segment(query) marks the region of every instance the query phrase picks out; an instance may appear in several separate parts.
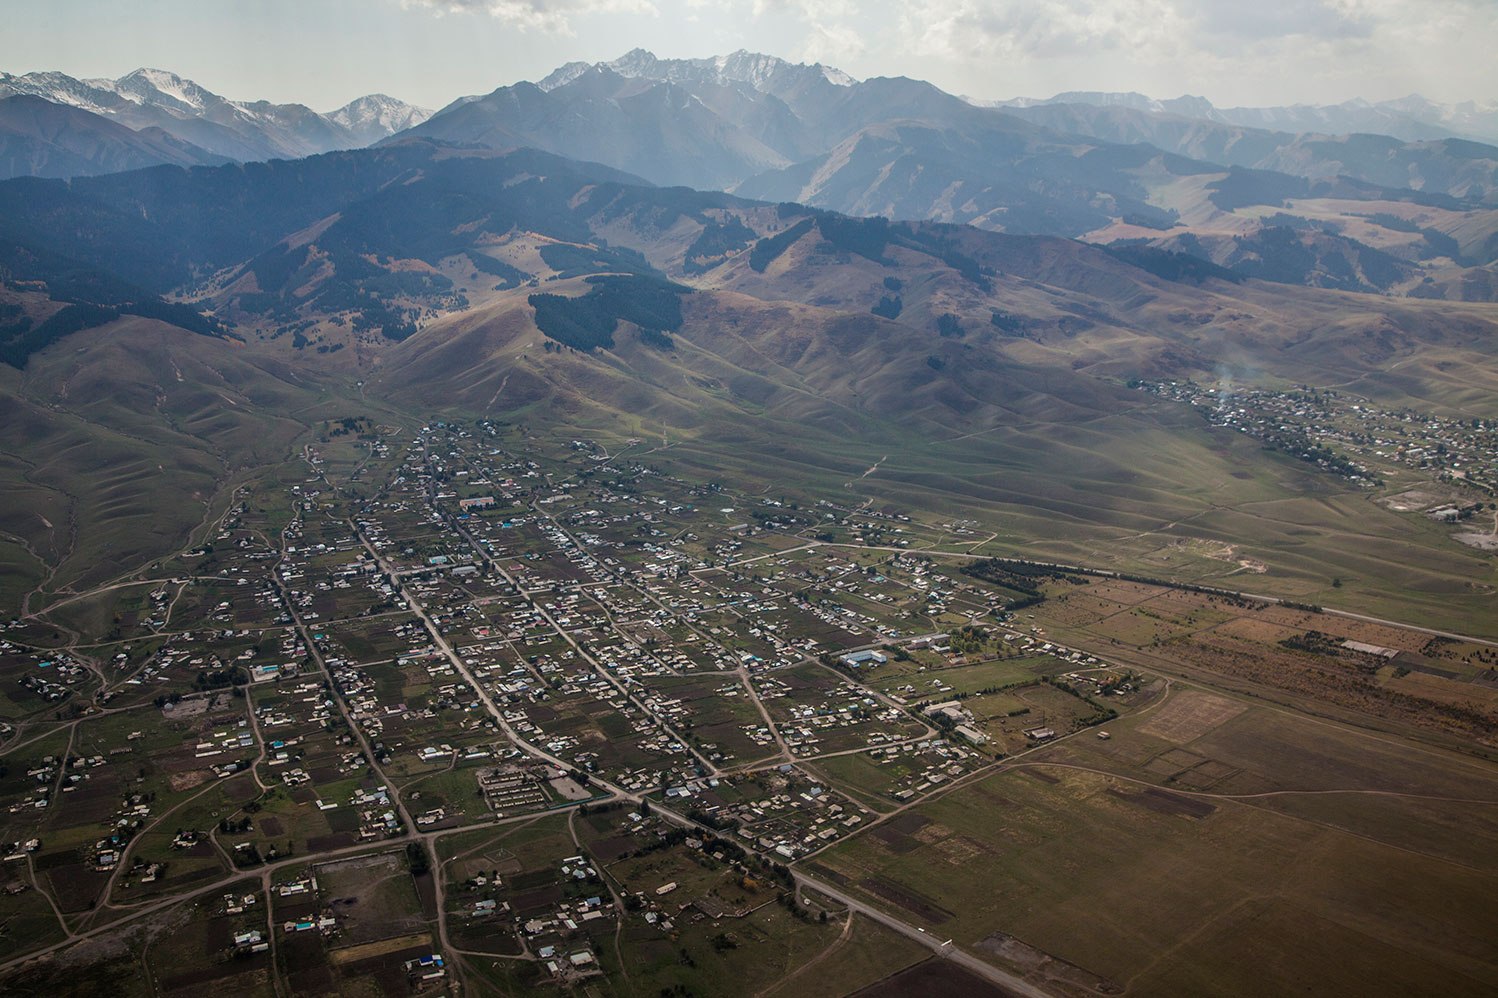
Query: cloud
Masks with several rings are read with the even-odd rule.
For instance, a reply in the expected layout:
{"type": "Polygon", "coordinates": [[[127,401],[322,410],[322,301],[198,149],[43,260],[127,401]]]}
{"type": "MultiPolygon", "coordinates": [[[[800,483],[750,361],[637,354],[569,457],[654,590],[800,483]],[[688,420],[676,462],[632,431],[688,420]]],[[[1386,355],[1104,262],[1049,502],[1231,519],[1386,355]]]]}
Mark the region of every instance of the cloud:
{"type": "Polygon", "coordinates": [[[522,30],[535,30],[547,33],[569,35],[573,33],[572,19],[599,13],[626,13],[658,15],[659,11],[650,0],[402,0],[402,5],[408,8],[426,8],[442,13],[486,13],[522,30]]]}
{"type": "MultiPolygon", "coordinates": [[[[1018,57],[1084,56],[1090,53],[1132,49],[1156,58],[1165,49],[1184,51],[1188,48],[1207,50],[1285,40],[1328,44],[1368,38],[1387,21],[1414,14],[1411,0],[914,0],[906,6],[901,21],[907,34],[924,54],[958,58],[1003,55],[1018,57]]],[[[1467,5],[1472,0],[1433,0],[1437,4],[1467,5]]]]}
{"type": "Polygon", "coordinates": [[[1370,5],[1351,0],[1253,0],[1252,4],[1239,0],[1196,0],[1183,13],[1194,13],[1197,26],[1207,34],[1250,41],[1298,36],[1324,41],[1370,37],[1381,18],[1370,5]]]}
{"type": "Polygon", "coordinates": [[[794,53],[794,57],[807,62],[826,62],[836,66],[840,61],[858,58],[869,48],[863,33],[855,24],[869,19],[871,12],[854,0],[749,0],[749,8],[754,19],[775,15],[786,16],[801,21],[806,32],[794,53]]]}
{"type": "Polygon", "coordinates": [[[958,79],[971,89],[991,90],[998,86],[1118,89],[1122,86],[1237,95],[1237,99],[1262,100],[1273,94],[1313,100],[1318,93],[1381,92],[1392,86],[1433,87],[1451,92],[1455,80],[1481,72],[1471,63],[1449,64],[1450,53],[1477,50],[1498,41],[1498,3],[1493,0],[905,0],[896,19],[902,49],[940,68],[936,74],[958,79]]]}
{"type": "Polygon", "coordinates": [[[770,13],[791,13],[806,18],[815,18],[841,20],[862,14],[868,16],[867,4],[861,5],[855,0],[750,0],[750,8],[755,18],[770,13]]]}
{"type": "Polygon", "coordinates": [[[1179,34],[1181,19],[1171,0],[913,0],[902,13],[902,32],[921,53],[946,58],[968,59],[998,56],[1021,57],[1072,56],[1112,49],[1157,45],[1179,34]]]}
{"type": "Polygon", "coordinates": [[[808,19],[808,35],[797,57],[805,62],[824,63],[837,67],[840,61],[860,57],[866,49],[866,42],[858,31],[842,23],[824,23],[814,19],[808,19]]]}

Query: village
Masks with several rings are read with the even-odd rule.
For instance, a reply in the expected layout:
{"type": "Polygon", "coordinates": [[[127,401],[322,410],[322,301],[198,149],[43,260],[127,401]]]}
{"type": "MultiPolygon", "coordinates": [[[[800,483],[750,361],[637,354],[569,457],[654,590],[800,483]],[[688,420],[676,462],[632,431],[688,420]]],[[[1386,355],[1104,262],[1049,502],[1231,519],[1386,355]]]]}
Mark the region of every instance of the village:
{"type": "Polygon", "coordinates": [[[1228,385],[1204,385],[1189,381],[1137,381],[1131,386],[1159,397],[1191,405],[1212,424],[1240,431],[1368,489],[1384,483],[1412,484],[1423,480],[1456,488],[1447,501],[1435,502],[1420,511],[1442,520],[1466,519],[1498,495],[1498,421],[1447,417],[1405,409],[1383,409],[1360,397],[1332,389],[1297,388],[1283,391],[1228,385]]]}
{"type": "Polygon", "coordinates": [[[36,647],[24,621],[0,634],[10,771],[4,781],[5,903],[37,914],[36,943],[107,924],[118,913],[222,884],[199,922],[192,980],[230,983],[273,974],[297,993],[369,985],[384,993],[446,993],[458,975],[492,974],[565,988],[618,971],[626,937],[731,961],[839,908],[826,897],[790,905],[790,864],[813,857],[890,815],[1053,740],[1083,733],[1145,701],[1140,677],[1058,644],[1009,610],[1027,595],[962,573],[963,562],[918,553],[952,539],[971,546],[983,538],[968,522],[919,523],[902,513],[743,495],[675,478],[577,441],[560,454],[521,453],[480,422],[305,451],[301,475],[276,496],[242,494],[207,539],[162,567],[158,580],[125,592],[101,652],[87,656],[36,647]]]}

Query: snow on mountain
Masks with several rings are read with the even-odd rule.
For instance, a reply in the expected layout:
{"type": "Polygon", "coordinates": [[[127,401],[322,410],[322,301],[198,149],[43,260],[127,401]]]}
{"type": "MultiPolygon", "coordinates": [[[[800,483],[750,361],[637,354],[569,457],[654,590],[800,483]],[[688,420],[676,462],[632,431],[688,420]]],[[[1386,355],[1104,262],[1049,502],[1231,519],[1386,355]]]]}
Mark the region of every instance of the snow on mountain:
{"type": "Polygon", "coordinates": [[[0,97],[23,95],[39,97],[54,103],[105,115],[120,105],[122,99],[113,89],[113,80],[79,80],[58,72],[33,72],[22,76],[0,73],[0,97]]]}
{"type": "Polygon", "coordinates": [[[563,65],[539,82],[539,89],[549,92],[575,80],[592,68],[607,69],[621,76],[677,83],[708,83],[720,85],[743,83],[761,92],[773,92],[778,86],[789,85],[792,81],[811,76],[840,87],[852,86],[857,81],[843,71],[817,63],[810,65],[794,63],[772,56],[740,50],[726,55],[695,59],[661,59],[645,49],[637,48],[614,60],[597,64],[571,62],[563,65]]]}
{"type": "Polygon", "coordinates": [[[841,87],[852,87],[858,82],[856,78],[839,69],[818,64],[822,71],[824,77],[828,82],[841,87]]]}
{"type": "MultiPolygon", "coordinates": [[[[548,93],[575,80],[592,68],[592,64],[579,61],[574,61],[563,64],[537,83],[538,88],[548,93]]],[[[476,98],[461,98],[460,102],[474,99],[476,98]]]]}
{"type": "Polygon", "coordinates": [[[434,113],[429,109],[417,107],[383,94],[373,94],[359,98],[324,116],[356,135],[370,134],[370,142],[421,123],[434,113]]]}
{"type": "Polygon", "coordinates": [[[189,115],[204,112],[214,105],[226,103],[225,99],[204,89],[195,83],[170,72],[158,69],[140,68],[113,83],[114,91],[127,99],[143,104],[150,103],[189,115]]]}
{"type": "Polygon", "coordinates": [[[19,76],[0,72],[0,98],[27,95],[97,114],[136,130],[157,128],[216,155],[242,161],[297,157],[335,150],[365,146],[425,120],[431,112],[380,94],[360,98],[329,114],[319,114],[301,104],[275,104],[265,101],[231,101],[173,72],[145,67],[114,80],[97,79],[80,80],[59,72],[34,72],[19,76]]]}

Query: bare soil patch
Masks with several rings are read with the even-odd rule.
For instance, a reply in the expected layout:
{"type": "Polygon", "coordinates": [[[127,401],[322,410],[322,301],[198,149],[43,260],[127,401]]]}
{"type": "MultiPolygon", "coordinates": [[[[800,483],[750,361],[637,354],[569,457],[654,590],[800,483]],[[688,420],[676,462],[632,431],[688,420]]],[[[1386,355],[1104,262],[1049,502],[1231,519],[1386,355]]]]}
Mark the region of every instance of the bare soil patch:
{"type": "Polygon", "coordinates": [[[1055,985],[1060,984],[1099,994],[1110,995],[1122,993],[1122,988],[1107,979],[1076,965],[1052,956],[1013,937],[1002,933],[995,933],[977,942],[977,948],[992,953],[1008,963],[1021,969],[1026,977],[1055,985]]]}
{"type": "Polygon", "coordinates": [[[1004,998],[1008,993],[971,973],[944,961],[932,958],[886,979],[854,993],[854,998],[1004,998]]]}
{"type": "Polygon", "coordinates": [[[873,894],[906,910],[933,925],[940,925],[950,920],[954,915],[929,899],[922,898],[914,892],[882,878],[865,878],[859,881],[859,886],[873,894]]]}
{"type": "Polygon", "coordinates": [[[174,773],[169,776],[169,785],[174,792],[179,792],[191,789],[200,785],[210,778],[210,771],[206,770],[191,770],[193,771],[174,773]]]}
{"type": "Polygon", "coordinates": [[[1208,802],[1186,797],[1156,788],[1150,788],[1138,793],[1133,793],[1110,786],[1109,793],[1120,799],[1144,806],[1157,813],[1175,816],[1181,816],[1199,820],[1215,812],[1217,808],[1208,802]]]}
{"type": "Polygon", "coordinates": [[[1197,739],[1242,713],[1247,707],[1227,699],[1198,691],[1185,691],[1166,703],[1140,728],[1141,732],[1179,744],[1186,744],[1197,739]]]}

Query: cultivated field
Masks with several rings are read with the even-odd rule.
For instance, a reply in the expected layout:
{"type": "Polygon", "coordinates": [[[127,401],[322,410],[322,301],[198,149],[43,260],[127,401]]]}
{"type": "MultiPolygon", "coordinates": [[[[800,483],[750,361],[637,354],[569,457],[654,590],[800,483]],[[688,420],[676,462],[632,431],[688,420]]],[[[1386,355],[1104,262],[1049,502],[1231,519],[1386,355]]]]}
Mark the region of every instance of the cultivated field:
{"type": "Polygon", "coordinates": [[[1424,994],[1483,994],[1498,982],[1498,949],[1483,929],[1498,879],[1498,769],[1197,690],[1175,690],[1158,708],[1108,725],[1110,738],[1076,737],[895,817],[816,859],[812,868],[943,936],[992,955],[1065,992],[1093,981],[1139,993],[1259,993],[1309,987],[1321,994],[1355,995],[1387,990],[1424,994]],[[1031,958],[1031,949],[1063,963],[1031,958]]]}

